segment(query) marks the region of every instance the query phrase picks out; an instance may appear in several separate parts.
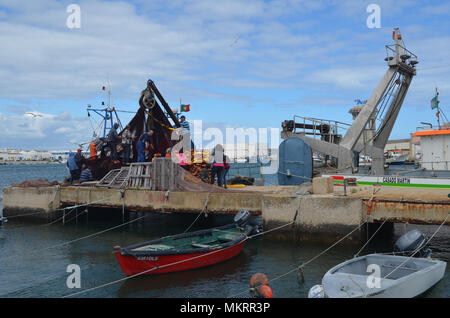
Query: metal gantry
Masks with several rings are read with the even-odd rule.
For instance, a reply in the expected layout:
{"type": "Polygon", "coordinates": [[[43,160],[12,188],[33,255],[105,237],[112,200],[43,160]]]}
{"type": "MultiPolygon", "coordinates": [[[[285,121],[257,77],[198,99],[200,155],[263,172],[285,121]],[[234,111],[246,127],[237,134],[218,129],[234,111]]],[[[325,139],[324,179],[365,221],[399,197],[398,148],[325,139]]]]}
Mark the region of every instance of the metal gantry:
{"type": "Polygon", "coordinates": [[[415,65],[418,63],[416,55],[406,49],[398,28],[394,28],[393,37],[395,43],[392,45],[386,45],[386,56],[385,60],[389,68],[358,115],[341,140],[326,140],[309,137],[303,132],[298,133],[292,130],[284,129],[282,133],[282,138],[297,137],[303,139],[315,150],[325,154],[330,155],[338,159],[338,169],[345,171],[354,168],[354,155],[360,153],[372,157],[372,166],[371,173],[375,175],[380,175],[384,174],[384,149],[404,100],[412,79],[416,74],[415,65]],[[374,116],[380,119],[380,124],[371,140],[365,140],[361,142],[360,138],[368,123],[374,116]]]}

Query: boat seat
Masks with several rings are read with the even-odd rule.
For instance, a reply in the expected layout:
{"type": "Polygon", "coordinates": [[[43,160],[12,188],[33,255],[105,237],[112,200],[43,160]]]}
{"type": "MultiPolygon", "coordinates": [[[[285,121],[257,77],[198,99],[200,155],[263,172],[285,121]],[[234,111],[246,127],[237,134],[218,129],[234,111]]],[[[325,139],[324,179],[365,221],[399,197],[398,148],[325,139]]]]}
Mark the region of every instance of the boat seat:
{"type": "Polygon", "coordinates": [[[219,246],[218,244],[211,245],[198,243],[193,242],[190,244],[194,247],[203,248],[215,248],[219,246]]]}
{"type": "Polygon", "coordinates": [[[133,250],[148,251],[163,251],[173,249],[174,247],[169,245],[161,244],[153,244],[151,245],[145,246],[138,248],[137,248],[133,250]]]}
{"type": "Polygon", "coordinates": [[[218,241],[219,240],[224,242],[233,241],[239,237],[241,235],[231,234],[232,233],[228,234],[229,233],[222,235],[218,237],[218,241]]]}

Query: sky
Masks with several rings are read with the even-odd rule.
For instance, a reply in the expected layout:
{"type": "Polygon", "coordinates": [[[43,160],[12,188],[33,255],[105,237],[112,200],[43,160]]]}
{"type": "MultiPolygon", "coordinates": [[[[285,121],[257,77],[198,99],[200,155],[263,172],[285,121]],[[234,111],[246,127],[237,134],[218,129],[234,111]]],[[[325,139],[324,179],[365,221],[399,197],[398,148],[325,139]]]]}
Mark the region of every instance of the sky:
{"type": "MultiPolygon", "coordinates": [[[[334,120],[351,123],[353,118],[347,111],[355,105],[355,99],[368,99],[387,69],[385,45],[392,44],[392,29],[399,27],[407,48],[418,56],[417,76],[413,80],[391,135],[391,139],[409,138],[422,121],[436,123],[436,117],[429,104],[438,86],[442,110],[450,116],[450,3],[446,1],[384,0],[361,1],[339,0],[229,0],[220,2],[209,0],[61,1],[39,0],[0,0],[0,148],[41,149],[76,149],[78,143],[89,141],[101,117],[87,117],[87,104],[100,108],[107,97],[101,87],[110,84],[113,104],[118,110],[135,111],[138,107],[138,99],[148,79],[152,79],[170,106],[179,108],[180,102],[191,105],[191,111],[186,114],[188,121],[201,120],[204,128],[281,128],[281,122],[296,115],[334,120]],[[71,3],[80,7],[80,28],[69,28],[66,21],[72,12],[66,10],[71,3]],[[380,28],[369,28],[366,21],[371,14],[367,8],[372,3],[380,7],[380,28]]],[[[124,124],[132,117],[130,113],[119,113],[124,124]]]]}

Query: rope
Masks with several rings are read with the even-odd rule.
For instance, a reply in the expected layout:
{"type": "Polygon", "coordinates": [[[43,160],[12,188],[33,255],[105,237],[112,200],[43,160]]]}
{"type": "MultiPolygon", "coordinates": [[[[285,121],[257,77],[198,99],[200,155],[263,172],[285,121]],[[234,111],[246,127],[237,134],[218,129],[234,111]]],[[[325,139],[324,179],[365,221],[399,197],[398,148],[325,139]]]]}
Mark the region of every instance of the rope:
{"type": "MultiPolygon", "coordinates": [[[[349,236],[354,232],[362,227],[367,221],[368,220],[366,220],[357,227],[350,232],[332,245],[323,251],[306,262],[301,264],[301,265],[279,276],[269,280],[268,283],[271,282],[275,281],[292,273],[293,272],[302,270],[305,266],[312,262],[319,257],[327,252],[332,248],[338,244],[349,236]]],[[[240,295],[248,292],[248,290],[246,290],[239,293],[237,293],[227,297],[228,298],[233,298],[240,295]]]]}
{"type": "Polygon", "coordinates": [[[208,195],[205,201],[205,202],[204,206],[202,210],[198,215],[196,218],[191,224],[183,233],[184,233],[188,232],[190,228],[194,225],[200,216],[207,210],[207,206],[209,201],[210,195],[212,193],[208,192],[208,195]]]}
{"type": "Polygon", "coordinates": [[[412,254],[403,262],[388,274],[383,278],[385,279],[393,273],[402,266],[416,254],[420,251],[420,249],[427,245],[435,235],[446,222],[450,214],[447,214],[447,216],[445,219],[439,226],[433,234],[428,240],[426,243],[421,245],[415,250],[413,254],[412,254]]]}
{"type": "MultiPolygon", "coordinates": [[[[65,298],[70,297],[86,293],[94,290],[112,285],[117,283],[123,281],[139,276],[143,275],[149,272],[159,269],[171,266],[178,264],[196,259],[210,255],[230,248],[234,247],[235,245],[224,248],[221,248],[207,253],[183,260],[160,266],[152,268],[142,272],[129,276],[110,282],[101,285],[82,291],[64,296],[62,297],[65,298]]],[[[253,235],[249,236],[246,235],[244,239],[240,243],[246,242],[248,240],[257,236],[265,234],[279,229],[290,225],[296,221],[293,221],[273,229],[253,235]]]]}
{"type": "Polygon", "coordinates": [[[144,111],[151,119],[152,117],[152,120],[156,122],[161,126],[170,130],[174,131],[175,129],[172,127],[168,126],[165,124],[159,121],[159,120],[152,116],[151,112],[148,111],[144,109],[144,111]]]}
{"type": "MultiPolygon", "coordinates": [[[[112,230],[126,225],[135,222],[148,216],[148,214],[147,214],[143,216],[125,223],[120,224],[116,226],[100,231],[83,237],[82,237],[66,242],[58,244],[44,248],[36,250],[34,250],[28,253],[30,254],[47,250],[71,244],[72,243],[86,239],[92,237],[97,236],[104,233],[112,230]]],[[[11,257],[5,258],[8,259],[13,258],[18,256],[20,255],[14,255],[11,257]]]]}
{"type": "Polygon", "coordinates": [[[368,239],[361,249],[354,255],[354,258],[358,257],[361,252],[368,244],[383,226],[389,218],[386,218],[380,226],[374,233],[371,237],[372,238],[368,239]]]}
{"type": "Polygon", "coordinates": [[[106,198],[90,202],[84,204],[76,205],[68,207],[62,208],[57,209],[56,211],[61,210],[77,208],[81,207],[86,206],[97,203],[109,200],[110,199],[119,195],[121,195],[121,193],[119,193],[106,198]]]}
{"type": "MultiPolygon", "coordinates": [[[[101,288],[118,283],[119,282],[127,280],[150,272],[159,269],[171,266],[185,262],[200,258],[206,256],[234,247],[234,245],[225,248],[217,249],[213,251],[187,259],[167,264],[160,266],[154,267],[145,271],[129,276],[120,279],[107,283],[82,291],[64,296],[61,298],[65,298],[74,296],[89,292],[97,289],[101,288]]],[[[248,237],[247,237],[240,243],[244,242],[250,238],[248,237]]]]}
{"type": "MultiPolygon", "coordinates": [[[[56,209],[55,211],[62,211],[70,209],[70,211],[66,214],[65,214],[61,217],[51,222],[44,224],[28,226],[20,227],[14,227],[10,229],[19,229],[35,227],[39,227],[48,226],[56,223],[60,221],[72,213],[76,208],[90,205],[108,200],[116,196],[117,195],[112,195],[112,196],[102,199],[94,201],[84,204],[71,206],[63,208],[56,209]]],[[[50,213],[47,211],[42,211],[33,213],[8,217],[8,219],[19,217],[23,217],[27,216],[40,214],[45,213],[50,213]]]]}

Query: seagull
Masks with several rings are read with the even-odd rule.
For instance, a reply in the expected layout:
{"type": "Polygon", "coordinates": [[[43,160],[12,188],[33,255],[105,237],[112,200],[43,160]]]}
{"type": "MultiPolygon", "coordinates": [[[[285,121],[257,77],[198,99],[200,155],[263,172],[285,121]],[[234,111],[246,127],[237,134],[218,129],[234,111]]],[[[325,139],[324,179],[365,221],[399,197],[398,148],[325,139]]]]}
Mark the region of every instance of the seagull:
{"type": "Polygon", "coordinates": [[[230,47],[235,46],[233,45],[237,44],[238,41],[240,37],[239,35],[236,40],[230,45],[230,47]]]}
{"type": "Polygon", "coordinates": [[[32,112],[28,112],[25,114],[29,114],[33,116],[34,117],[42,117],[42,115],[40,114],[36,114],[32,112]]]}

